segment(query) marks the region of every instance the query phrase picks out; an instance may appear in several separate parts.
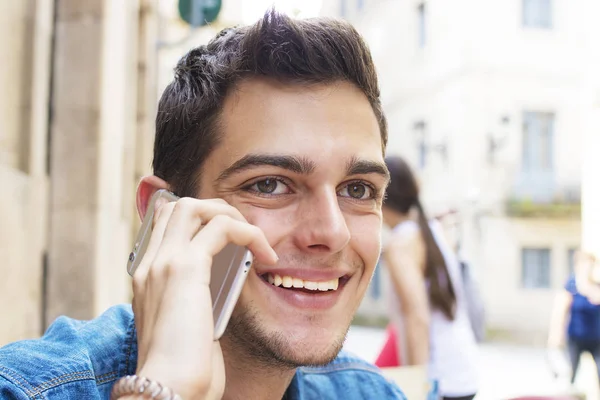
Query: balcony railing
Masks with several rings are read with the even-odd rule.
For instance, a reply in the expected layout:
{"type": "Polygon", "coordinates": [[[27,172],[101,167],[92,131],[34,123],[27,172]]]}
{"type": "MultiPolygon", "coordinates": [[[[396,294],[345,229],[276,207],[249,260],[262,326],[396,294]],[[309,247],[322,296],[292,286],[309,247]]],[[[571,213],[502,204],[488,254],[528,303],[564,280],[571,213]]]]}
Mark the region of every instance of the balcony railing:
{"type": "Polygon", "coordinates": [[[580,183],[560,184],[555,181],[553,174],[549,173],[537,172],[539,173],[520,173],[515,183],[506,203],[506,214],[511,217],[530,218],[580,218],[581,214],[581,187],[580,183]]]}

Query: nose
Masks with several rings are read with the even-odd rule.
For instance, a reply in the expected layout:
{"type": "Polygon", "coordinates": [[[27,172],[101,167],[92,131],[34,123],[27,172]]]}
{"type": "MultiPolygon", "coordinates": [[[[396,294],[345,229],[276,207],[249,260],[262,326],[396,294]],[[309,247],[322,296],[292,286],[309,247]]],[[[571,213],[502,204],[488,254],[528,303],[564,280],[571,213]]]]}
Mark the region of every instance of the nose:
{"type": "Polygon", "coordinates": [[[294,232],[295,241],[297,246],[305,251],[316,253],[336,253],[343,249],[350,241],[351,235],[347,225],[345,217],[339,205],[336,190],[324,190],[319,193],[314,193],[301,204],[298,211],[296,228],[294,232]]]}

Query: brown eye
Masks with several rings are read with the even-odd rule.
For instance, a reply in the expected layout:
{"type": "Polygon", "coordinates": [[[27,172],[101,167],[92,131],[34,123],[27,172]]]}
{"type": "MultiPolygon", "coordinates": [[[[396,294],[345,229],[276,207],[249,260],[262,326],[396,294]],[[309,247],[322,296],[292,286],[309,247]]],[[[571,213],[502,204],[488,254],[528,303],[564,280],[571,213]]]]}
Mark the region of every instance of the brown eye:
{"type": "Polygon", "coordinates": [[[257,182],[256,185],[257,191],[261,192],[262,193],[270,194],[274,192],[277,188],[278,185],[278,181],[274,179],[265,179],[265,180],[257,182]]]}
{"type": "Polygon", "coordinates": [[[350,184],[348,187],[348,195],[353,198],[358,199],[362,199],[366,192],[366,188],[365,185],[361,184],[350,184]]]}
{"type": "Polygon", "coordinates": [[[292,193],[290,186],[281,179],[274,177],[266,177],[262,179],[254,181],[254,183],[244,188],[248,191],[260,196],[266,197],[282,195],[288,194],[292,193]]]}
{"type": "Polygon", "coordinates": [[[343,197],[348,197],[357,200],[363,200],[370,199],[374,198],[374,190],[370,186],[363,183],[358,182],[354,182],[346,185],[337,193],[343,197]]]}

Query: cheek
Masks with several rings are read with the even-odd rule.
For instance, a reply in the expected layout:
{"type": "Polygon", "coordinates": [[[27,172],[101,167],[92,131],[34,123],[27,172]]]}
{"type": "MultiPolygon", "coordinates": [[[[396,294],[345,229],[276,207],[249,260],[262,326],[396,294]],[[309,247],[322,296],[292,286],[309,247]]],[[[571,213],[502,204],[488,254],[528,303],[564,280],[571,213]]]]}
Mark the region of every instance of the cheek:
{"type": "Polygon", "coordinates": [[[381,231],[382,225],[381,218],[375,216],[370,217],[364,217],[352,225],[348,225],[352,233],[351,246],[354,252],[364,261],[367,272],[370,273],[374,270],[376,264],[379,258],[381,250],[381,231]]]}
{"type": "Polygon", "coordinates": [[[294,225],[290,223],[290,214],[281,209],[267,209],[250,206],[242,206],[238,208],[250,224],[254,225],[262,229],[270,245],[274,246],[289,234],[289,229],[294,225]]]}

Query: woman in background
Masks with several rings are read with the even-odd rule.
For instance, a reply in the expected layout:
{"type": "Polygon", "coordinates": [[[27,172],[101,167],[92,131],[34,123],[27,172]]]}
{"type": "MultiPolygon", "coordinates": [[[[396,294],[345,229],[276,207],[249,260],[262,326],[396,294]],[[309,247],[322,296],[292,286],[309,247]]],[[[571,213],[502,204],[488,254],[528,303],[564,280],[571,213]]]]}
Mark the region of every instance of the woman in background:
{"type": "Polygon", "coordinates": [[[392,320],[399,339],[399,347],[404,365],[427,365],[429,379],[438,382],[440,394],[444,400],[472,400],[477,390],[476,357],[476,342],[469,322],[461,280],[461,272],[457,258],[445,240],[439,223],[429,221],[419,199],[419,190],[415,177],[406,162],[398,157],[387,157],[386,162],[391,178],[383,208],[383,222],[392,229],[392,234],[383,252],[383,258],[392,280],[394,296],[392,320]]]}
{"type": "Polygon", "coordinates": [[[580,252],[575,255],[575,274],[568,279],[563,290],[558,293],[555,300],[549,334],[548,343],[552,365],[556,372],[559,368],[560,350],[566,340],[570,361],[571,383],[574,383],[580,360],[581,354],[587,351],[594,357],[600,381],[600,267],[593,256],[580,252]]]}

